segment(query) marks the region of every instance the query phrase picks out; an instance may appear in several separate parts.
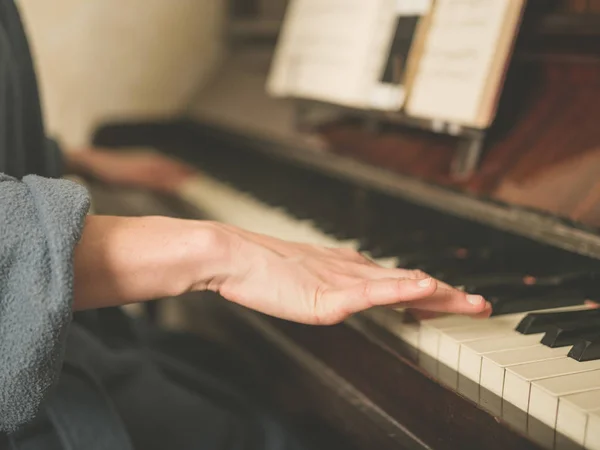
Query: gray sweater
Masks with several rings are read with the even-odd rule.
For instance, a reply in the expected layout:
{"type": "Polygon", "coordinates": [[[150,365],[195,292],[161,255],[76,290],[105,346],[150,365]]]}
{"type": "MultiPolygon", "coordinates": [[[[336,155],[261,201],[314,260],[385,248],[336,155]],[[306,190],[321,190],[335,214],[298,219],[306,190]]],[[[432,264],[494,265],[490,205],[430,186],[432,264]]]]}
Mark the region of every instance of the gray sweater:
{"type": "Polygon", "coordinates": [[[85,190],[72,182],[27,176],[22,181],[0,174],[0,418],[0,430],[11,431],[33,418],[50,389],[56,383],[61,365],[67,331],[71,318],[71,307],[73,284],[72,258],[74,248],[79,239],[89,203],[85,190]]]}
{"type": "Polygon", "coordinates": [[[196,449],[198,444],[202,449],[296,449],[296,443],[289,440],[278,427],[263,421],[250,405],[232,389],[209,376],[141,347],[131,346],[113,348],[72,320],[73,272],[73,252],[81,234],[89,202],[85,190],[73,182],[27,175],[21,182],[0,172],[0,430],[11,433],[10,439],[19,441],[23,430],[32,435],[36,444],[23,447],[37,449],[134,450],[196,449]],[[161,359],[191,382],[189,387],[173,382],[157,364],[161,359]],[[40,417],[53,428],[51,436],[38,435],[40,417]]]}

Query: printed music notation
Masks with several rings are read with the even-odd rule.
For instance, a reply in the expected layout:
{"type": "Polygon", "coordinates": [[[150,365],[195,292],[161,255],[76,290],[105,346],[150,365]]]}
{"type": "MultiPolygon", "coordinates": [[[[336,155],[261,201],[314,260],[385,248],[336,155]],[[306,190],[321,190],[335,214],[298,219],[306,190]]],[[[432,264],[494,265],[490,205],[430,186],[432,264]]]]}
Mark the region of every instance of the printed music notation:
{"type": "Polygon", "coordinates": [[[429,9],[430,0],[296,0],[290,4],[268,82],[268,90],[273,95],[314,99],[359,108],[379,107],[399,109],[405,97],[401,84],[411,40],[418,21],[400,22],[398,18],[402,15],[418,16],[429,9]],[[398,26],[404,27],[402,33],[398,33],[398,26]]]}
{"type": "Polygon", "coordinates": [[[494,102],[499,91],[509,52],[523,5],[522,1],[492,0],[437,0],[407,105],[407,112],[415,116],[445,120],[469,126],[486,127],[491,120],[494,110],[494,102]]]}

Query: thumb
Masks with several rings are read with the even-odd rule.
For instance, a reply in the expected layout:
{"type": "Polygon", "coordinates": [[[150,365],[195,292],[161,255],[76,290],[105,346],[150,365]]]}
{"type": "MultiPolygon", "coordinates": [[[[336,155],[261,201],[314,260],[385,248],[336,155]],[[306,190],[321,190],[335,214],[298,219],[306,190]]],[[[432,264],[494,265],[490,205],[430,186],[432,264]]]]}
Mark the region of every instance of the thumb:
{"type": "Polygon", "coordinates": [[[343,289],[327,291],[322,294],[321,302],[317,307],[321,317],[328,323],[335,323],[340,321],[352,314],[362,311],[374,306],[390,305],[425,298],[434,294],[437,288],[437,283],[433,278],[411,279],[385,278],[365,281],[343,289]]]}

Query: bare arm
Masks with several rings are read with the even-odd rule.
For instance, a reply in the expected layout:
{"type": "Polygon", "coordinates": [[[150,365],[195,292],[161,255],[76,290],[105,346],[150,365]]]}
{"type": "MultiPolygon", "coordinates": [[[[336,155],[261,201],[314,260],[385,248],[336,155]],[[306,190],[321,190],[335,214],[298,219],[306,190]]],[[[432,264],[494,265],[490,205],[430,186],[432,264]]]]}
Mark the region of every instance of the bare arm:
{"type": "Polygon", "coordinates": [[[199,280],[210,280],[219,274],[223,251],[216,242],[217,232],[215,224],[202,222],[159,217],[134,217],[88,216],[82,237],[75,251],[75,279],[74,308],[78,310],[119,305],[164,297],[179,295],[192,290],[205,288],[198,284],[199,280]]]}
{"type": "Polygon", "coordinates": [[[169,157],[148,151],[127,152],[111,151],[99,148],[87,148],[78,150],[69,150],[64,152],[64,159],[67,172],[70,173],[92,177],[109,184],[140,188],[163,193],[172,194],[177,192],[178,188],[194,174],[194,170],[185,164],[169,157]]]}

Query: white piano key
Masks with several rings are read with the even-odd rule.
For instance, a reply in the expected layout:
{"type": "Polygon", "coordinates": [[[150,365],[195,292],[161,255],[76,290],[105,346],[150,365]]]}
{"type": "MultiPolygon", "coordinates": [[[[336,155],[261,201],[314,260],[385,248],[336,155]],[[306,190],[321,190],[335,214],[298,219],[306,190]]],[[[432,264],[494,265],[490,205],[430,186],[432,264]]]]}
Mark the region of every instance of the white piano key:
{"type": "Polygon", "coordinates": [[[419,342],[418,346],[420,351],[432,357],[433,359],[437,357],[439,341],[440,331],[436,329],[422,326],[420,330],[419,337],[419,342]]]}
{"type": "Polygon", "coordinates": [[[539,344],[544,333],[525,335],[515,332],[500,338],[495,338],[463,343],[460,350],[459,363],[459,372],[468,379],[479,383],[480,379],[482,360],[482,355],[493,352],[523,348],[539,344]]]}
{"type": "MultiPolygon", "coordinates": [[[[499,351],[509,350],[528,347],[539,344],[544,333],[529,335],[524,335],[514,331],[502,337],[462,343],[460,349],[458,367],[459,375],[458,390],[472,399],[474,394],[473,382],[479,384],[481,375],[482,359],[483,354],[499,351]]],[[[583,305],[543,310],[533,311],[531,312],[556,312],[585,309],[590,307],[583,305]]]]}
{"type": "Polygon", "coordinates": [[[440,362],[449,367],[457,371],[461,345],[462,343],[492,338],[499,338],[512,332],[512,328],[497,326],[489,326],[487,327],[478,327],[456,330],[452,330],[443,334],[440,338],[437,357],[440,362]]]}
{"type": "Polygon", "coordinates": [[[558,437],[560,435],[565,437],[580,445],[584,445],[586,436],[586,431],[588,423],[589,413],[600,408],[600,388],[592,391],[587,391],[575,394],[567,395],[560,398],[558,404],[556,427],[557,436],[556,441],[556,449],[561,450],[562,445],[568,449],[568,443],[562,444],[566,441],[558,437]]]}
{"type": "Polygon", "coordinates": [[[431,319],[427,319],[420,322],[422,326],[436,329],[441,330],[471,325],[478,322],[480,320],[465,316],[457,315],[453,314],[449,314],[443,316],[431,319]]]}
{"type": "MultiPolygon", "coordinates": [[[[439,354],[440,344],[442,337],[454,331],[466,329],[485,329],[491,326],[505,328],[507,333],[513,329],[526,314],[512,314],[493,317],[485,320],[462,316],[453,315],[435,319],[426,320],[421,322],[421,328],[419,340],[419,349],[437,359],[439,354]]],[[[482,339],[489,336],[484,333],[482,339]]]]}
{"type": "Polygon", "coordinates": [[[447,315],[442,317],[431,319],[421,321],[420,326],[419,349],[424,352],[434,357],[437,357],[439,340],[441,331],[449,329],[459,328],[476,324],[477,320],[470,317],[457,315],[447,315]]]}
{"type": "Polygon", "coordinates": [[[545,360],[558,358],[567,356],[570,347],[552,348],[540,344],[526,348],[509,350],[491,353],[483,355],[480,382],[480,386],[500,397],[502,396],[506,368],[511,366],[545,360]]]}
{"type": "MultiPolygon", "coordinates": [[[[506,337],[513,336],[527,342],[531,339],[529,336],[520,334],[514,330],[517,326],[530,312],[495,316],[486,320],[475,319],[466,317],[460,318],[452,316],[424,321],[421,332],[420,342],[423,341],[423,351],[434,356],[444,364],[456,371],[460,371],[460,356],[466,343],[472,343],[482,340],[486,340],[491,337],[487,331],[478,336],[476,332],[471,331],[463,338],[458,339],[456,335],[463,329],[475,330],[475,328],[486,329],[490,327],[504,327],[506,337]]],[[[556,312],[578,310],[590,308],[586,304],[573,306],[533,311],[532,312],[556,312]]],[[[479,369],[475,369],[475,373],[471,372],[475,380],[479,381],[479,369]]],[[[498,338],[503,334],[497,333],[492,336],[498,338]]],[[[474,367],[482,366],[476,362],[474,367]]],[[[511,347],[497,349],[503,350],[511,347]]]]}
{"type": "Polygon", "coordinates": [[[403,313],[402,310],[396,310],[380,307],[374,307],[363,313],[380,326],[392,334],[398,337],[405,342],[416,348],[418,347],[419,329],[420,327],[418,323],[414,322],[407,322],[403,313]]]}
{"type": "Polygon", "coordinates": [[[600,370],[600,361],[596,361],[580,362],[568,357],[545,360],[506,368],[503,392],[503,398],[523,411],[528,411],[530,394],[531,383],[538,380],[595,370],[600,370]]]}
{"type": "Polygon", "coordinates": [[[588,417],[588,421],[586,431],[585,443],[584,445],[587,450],[600,450],[600,408],[591,412],[588,417]]]}
{"type": "MultiPolygon", "coordinates": [[[[398,257],[386,257],[384,258],[371,258],[374,262],[383,267],[390,268],[398,268],[398,257]]],[[[349,244],[343,244],[342,246],[350,248],[357,250],[359,246],[358,241],[353,241],[351,248],[349,244]]]]}
{"type": "MultiPolygon", "coordinates": [[[[357,239],[339,240],[322,232],[310,220],[299,220],[289,215],[280,208],[270,206],[213,178],[208,175],[204,174],[185,184],[179,191],[180,197],[192,204],[205,213],[210,219],[234,225],[247,230],[268,235],[289,241],[300,242],[329,247],[358,249],[360,243],[357,239]]],[[[394,257],[373,259],[376,263],[389,268],[396,268],[399,260],[394,257]]]]}
{"type": "Polygon", "coordinates": [[[442,363],[455,370],[458,371],[461,346],[463,343],[485,340],[492,338],[498,338],[502,336],[511,335],[515,333],[514,329],[526,314],[512,314],[499,316],[483,321],[480,320],[477,325],[474,324],[464,328],[455,328],[448,330],[444,330],[440,334],[438,348],[438,358],[442,363]]]}
{"type": "Polygon", "coordinates": [[[534,417],[546,425],[555,429],[558,410],[559,397],[599,389],[600,389],[600,369],[586,372],[567,375],[540,380],[532,382],[530,394],[529,411],[529,415],[534,417]]]}

